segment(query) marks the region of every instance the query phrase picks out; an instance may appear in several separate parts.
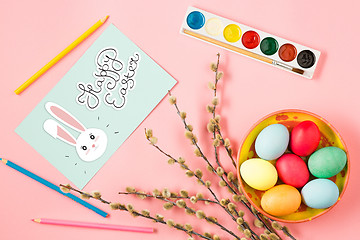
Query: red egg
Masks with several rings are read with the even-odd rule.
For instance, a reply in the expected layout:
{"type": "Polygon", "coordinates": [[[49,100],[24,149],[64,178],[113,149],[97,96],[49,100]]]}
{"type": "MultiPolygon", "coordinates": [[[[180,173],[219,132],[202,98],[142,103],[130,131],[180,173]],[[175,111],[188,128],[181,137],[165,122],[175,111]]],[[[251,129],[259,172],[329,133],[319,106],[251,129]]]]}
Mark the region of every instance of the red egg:
{"type": "Polygon", "coordinates": [[[276,163],[276,167],[278,174],[279,178],[286,184],[290,185],[296,188],[300,188],[302,187],[308,182],[309,178],[309,172],[306,163],[298,156],[294,154],[284,154],[278,159],[276,163]]]}
{"type": "Polygon", "coordinates": [[[299,156],[307,156],[313,153],[317,148],[319,144],[320,140],[320,132],[318,127],[314,122],[310,121],[304,121],[294,127],[291,133],[290,138],[290,143],[289,145],[292,152],[299,156]]]}

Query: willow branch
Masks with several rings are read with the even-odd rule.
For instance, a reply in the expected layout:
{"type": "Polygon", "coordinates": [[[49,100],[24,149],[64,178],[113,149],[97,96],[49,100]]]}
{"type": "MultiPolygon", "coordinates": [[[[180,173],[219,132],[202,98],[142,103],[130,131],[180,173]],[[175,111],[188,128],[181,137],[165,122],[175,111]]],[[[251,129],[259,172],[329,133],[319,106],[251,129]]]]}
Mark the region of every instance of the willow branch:
{"type": "MultiPolygon", "coordinates": [[[[166,199],[168,198],[166,198],[162,196],[156,196],[144,193],[138,192],[133,192],[135,193],[129,192],[119,192],[119,194],[128,195],[136,195],[143,196],[151,198],[161,199],[161,200],[166,199]]],[[[168,199],[186,199],[190,200],[190,196],[187,197],[183,196],[178,196],[180,195],[175,196],[171,195],[168,199]]],[[[197,201],[209,202],[210,203],[218,204],[219,203],[213,200],[202,198],[197,198],[197,201]]]]}
{"type": "MultiPolygon", "coordinates": [[[[135,217],[139,216],[145,218],[149,219],[157,223],[166,224],[164,225],[169,225],[167,222],[161,219],[153,217],[149,215],[146,215],[133,209],[131,211],[122,204],[118,204],[117,209],[119,210],[128,212],[135,217]]],[[[69,185],[66,185],[60,184],[61,187],[74,191],[80,194],[89,198],[95,199],[103,203],[110,205],[112,203],[108,201],[107,201],[100,197],[95,197],[85,192],[83,192],[74,188],[69,185]]],[[[179,224],[174,224],[176,225],[170,226],[176,229],[184,232],[191,236],[192,234],[207,240],[214,240],[210,237],[208,237],[193,230],[188,230],[179,224]]]]}
{"type": "MultiPolygon", "coordinates": [[[[186,209],[189,213],[195,214],[196,212],[197,211],[185,205],[183,207],[179,207],[177,203],[165,197],[161,196],[156,196],[148,194],[135,191],[136,192],[119,192],[119,194],[128,195],[136,195],[153,198],[158,199],[171,204],[174,206],[178,206],[177,207],[186,209]]],[[[216,225],[221,228],[221,229],[234,237],[239,240],[241,239],[234,233],[230,230],[225,227],[221,224],[214,218],[206,216],[205,215],[203,219],[206,220],[206,221],[216,225]]]]}
{"type": "MultiPolygon", "coordinates": [[[[186,164],[180,162],[169,154],[162,150],[159,146],[152,142],[151,142],[150,138],[147,137],[147,139],[151,145],[157,149],[166,156],[171,159],[176,163],[180,165],[183,169],[193,172],[186,164]]],[[[221,205],[219,200],[214,192],[211,188],[210,186],[208,187],[206,187],[213,197],[218,204],[226,212],[236,223],[236,219],[234,216],[226,207],[221,205]]],[[[206,186],[206,184],[203,179],[195,174],[196,175],[194,175],[197,179],[202,185],[206,186]]],[[[239,225],[243,230],[247,229],[251,232],[252,232],[246,225],[242,224],[240,225],[239,225]]],[[[255,234],[256,238],[255,238],[252,234],[251,239],[255,240],[260,237],[256,236],[255,234]]],[[[184,126],[187,126],[187,124],[185,123],[186,125],[184,126]]]]}

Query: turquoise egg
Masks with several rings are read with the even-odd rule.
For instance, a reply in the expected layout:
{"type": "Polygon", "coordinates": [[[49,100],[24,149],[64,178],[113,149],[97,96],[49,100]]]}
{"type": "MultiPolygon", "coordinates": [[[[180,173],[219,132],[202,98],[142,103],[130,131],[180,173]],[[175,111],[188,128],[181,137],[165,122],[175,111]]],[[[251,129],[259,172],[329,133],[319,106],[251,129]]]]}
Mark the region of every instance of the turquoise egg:
{"type": "Polygon", "coordinates": [[[328,178],[333,176],[339,173],[345,166],[347,161],[347,157],[345,152],[341,149],[336,147],[325,147],[318,150],[311,155],[308,161],[308,166],[310,173],[316,177],[321,178],[328,178]]]}
{"type": "Polygon", "coordinates": [[[273,160],[279,158],[286,150],[289,143],[289,131],[284,125],[280,124],[272,124],[263,129],[259,134],[256,139],[255,144],[255,151],[259,157],[265,160],[273,160]]]}
{"type": "Polygon", "coordinates": [[[306,184],[302,189],[301,192],[303,202],[309,207],[319,209],[327,208],[335,204],[339,197],[339,189],[335,183],[328,179],[314,179],[306,184]]]}

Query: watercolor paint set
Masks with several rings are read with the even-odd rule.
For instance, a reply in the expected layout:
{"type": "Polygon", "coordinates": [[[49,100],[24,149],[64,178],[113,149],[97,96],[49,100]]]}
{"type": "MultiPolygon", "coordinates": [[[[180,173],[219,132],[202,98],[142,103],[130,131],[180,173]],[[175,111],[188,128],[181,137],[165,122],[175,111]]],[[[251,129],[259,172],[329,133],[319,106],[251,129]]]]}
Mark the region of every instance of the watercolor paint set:
{"type": "Polygon", "coordinates": [[[194,7],[189,7],[182,25],[180,33],[206,42],[260,61],[291,72],[309,79],[313,77],[314,72],[320,57],[320,51],[299,44],[285,39],[233,21],[216,15],[194,7]]]}

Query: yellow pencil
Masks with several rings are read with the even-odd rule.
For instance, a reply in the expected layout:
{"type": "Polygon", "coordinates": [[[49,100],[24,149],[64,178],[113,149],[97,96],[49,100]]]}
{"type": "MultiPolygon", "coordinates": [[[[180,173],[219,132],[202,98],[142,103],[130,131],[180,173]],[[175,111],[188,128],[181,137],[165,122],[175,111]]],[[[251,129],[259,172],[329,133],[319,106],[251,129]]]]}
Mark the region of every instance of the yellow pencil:
{"type": "Polygon", "coordinates": [[[106,16],[98,21],[78,38],[48,63],[25,82],[18,88],[15,91],[16,94],[20,94],[23,91],[38,78],[67,54],[97,29],[106,21],[109,16],[106,16]]]}

